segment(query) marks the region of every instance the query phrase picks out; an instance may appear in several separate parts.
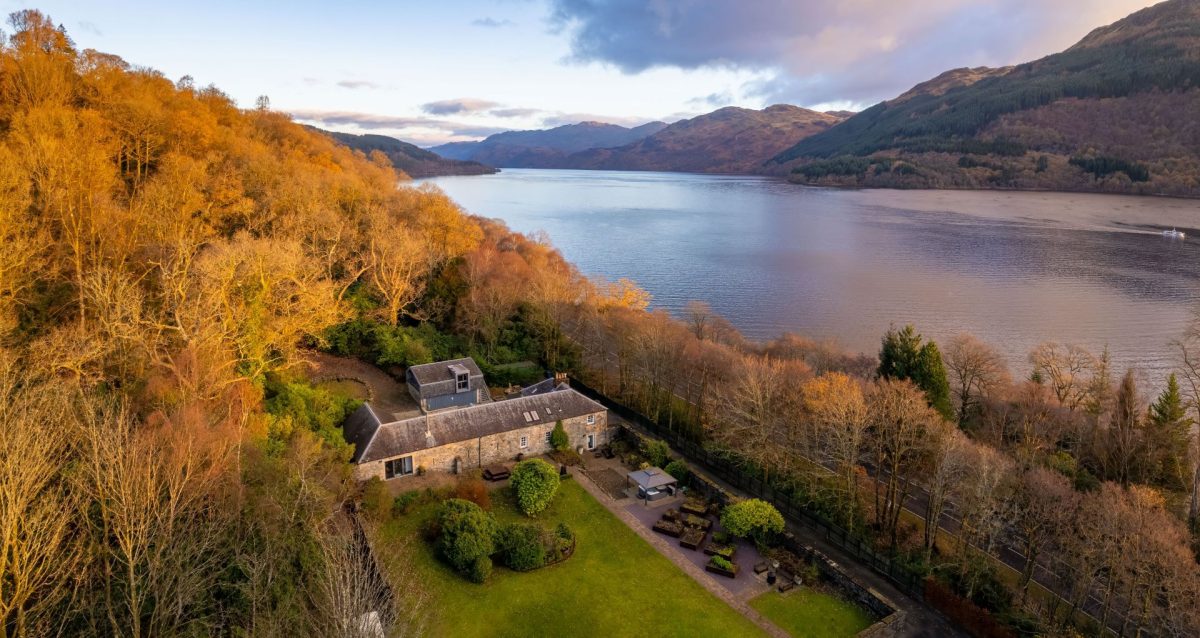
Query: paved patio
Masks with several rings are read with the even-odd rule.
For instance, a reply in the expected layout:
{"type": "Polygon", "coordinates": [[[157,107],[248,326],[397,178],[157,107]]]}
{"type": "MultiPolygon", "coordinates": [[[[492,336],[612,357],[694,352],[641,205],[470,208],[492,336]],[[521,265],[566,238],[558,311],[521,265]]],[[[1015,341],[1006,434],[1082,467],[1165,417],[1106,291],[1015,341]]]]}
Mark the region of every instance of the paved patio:
{"type": "MultiPolygon", "coordinates": [[[[746,601],[770,589],[765,580],[765,576],[756,576],[753,571],[753,566],[764,559],[753,544],[740,539],[734,539],[737,549],[734,559],[740,570],[738,576],[733,579],[704,571],[707,577],[726,589],[741,600],[746,601]]],[[[692,550],[679,545],[679,540],[652,530],[654,523],[661,519],[663,513],[669,508],[677,508],[684,500],[681,496],[652,502],[648,507],[645,501],[630,499],[623,507],[645,528],[661,536],[671,547],[672,553],[704,570],[710,558],[700,549],[692,550]]],[[[720,529],[719,521],[714,520],[713,527],[706,536],[705,543],[711,541],[714,532],[720,529]]]]}

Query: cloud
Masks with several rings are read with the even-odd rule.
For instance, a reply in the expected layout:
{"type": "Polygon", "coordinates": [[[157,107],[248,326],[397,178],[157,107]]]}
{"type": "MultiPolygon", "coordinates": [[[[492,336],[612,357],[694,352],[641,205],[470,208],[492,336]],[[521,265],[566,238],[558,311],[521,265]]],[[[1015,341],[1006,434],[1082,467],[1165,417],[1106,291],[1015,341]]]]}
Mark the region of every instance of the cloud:
{"type": "Polygon", "coordinates": [[[473,26],[488,28],[499,28],[515,26],[513,21],[506,19],[499,20],[489,17],[485,17],[483,18],[476,19],[471,22],[473,26]]]}
{"type": "Polygon", "coordinates": [[[721,107],[732,104],[735,100],[731,91],[725,90],[726,91],[717,92],[704,96],[693,98],[686,102],[690,105],[698,106],[721,107]]]}
{"type": "Polygon", "coordinates": [[[480,112],[500,106],[500,104],[485,100],[473,98],[459,98],[432,102],[421,105],[422,111],[435,115],[448,115],[480,112]]]}
{"type": "Polygon", "coordinates": [[[336,85],[343,88],[354,89],[375,89],[380,88],[380,85],[374,82],[366,80],[343,80],[337,82],[336,85]]]}
{"type": "Polygon", "coordinates": [[[564,113],[560,112],[547,115],[541,119],[544,127],[555,127],[586,122],[598,122],[629,127],[634,127],[650,122],[649,118],[633,116],[613,116],[585,113],[564,113]]]}
{"type": "Polygon", "coordinates": [[[500,118],[520,118],[531,117],[543,112],[541,109],[531,108],[496,108],[488,111],[488,114],[500,118]]]}
{"type": "Polygon", "coordinates": [[[743,69],[767,72],[769,79],[757,80],[744,91],[768,101],[787,101],[805,104],[844,102],[864,104],[892,97],[949,68],[980,65],[999,66],[1033,59],[1069,46],[1095,27],[1111,22],[1158,0],[1078,0],[1050,2],[1043,0],[930,0],[902,3],[887,0],[632,0],[551,0],[551,26],[569,38],[571,62],[609,64],[630,75],[658,67],[743,69]]]}
{"type": "Polygon", "coordinates": [[[298,121],[308,123],[322,128],[357,131],[368,131],[389,134],[398,138],[429,145],[484,137],[512,129],[505,127],[499,127],[459,122],[440,118],[420,116],[399,116],[351,111],[300,110],[290,110],[291,116],[298,121]]]}
{"type": "Polygon", "coordinates": [[[80,30],[97,36],[103,36],[103,33],[97,25],[90,21],[80,21],[76,24],[80,30]]]}

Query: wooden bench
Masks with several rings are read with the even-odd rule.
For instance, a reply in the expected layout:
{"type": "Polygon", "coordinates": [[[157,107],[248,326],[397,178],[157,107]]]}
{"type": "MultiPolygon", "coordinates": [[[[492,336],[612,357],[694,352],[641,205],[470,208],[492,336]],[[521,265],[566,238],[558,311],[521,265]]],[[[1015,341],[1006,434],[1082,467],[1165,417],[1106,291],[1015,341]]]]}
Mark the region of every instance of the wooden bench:
{"type": "Polygon", "coordinates": [[[483,472],[483,478],[489,481],[498,481],[506,479],[510,477],[510,470],[505,465],[493,465],[485,468],[483,472]]]}

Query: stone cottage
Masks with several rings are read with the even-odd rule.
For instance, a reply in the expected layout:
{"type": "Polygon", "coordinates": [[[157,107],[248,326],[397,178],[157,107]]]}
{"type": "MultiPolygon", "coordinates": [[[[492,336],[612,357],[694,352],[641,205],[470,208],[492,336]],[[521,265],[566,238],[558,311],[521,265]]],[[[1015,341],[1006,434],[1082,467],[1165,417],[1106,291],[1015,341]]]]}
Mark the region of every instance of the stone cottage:
{"type": "Polygon", "coordinates": [[[360,481],[375,477],[387,480],[414,474],[419,471],[456,472],[514,460],[520,455],[532,456],[551,452],[550,435],[557,423],[562,422],[572,448],[583,451],[594,449],[609,442],[610,436],[606,408],[572,389],[561,379],[552,379],[536,384],[513,398],[497,401],[491,399],[478,366],[470,358],[411,367],[406,375],[410,391],[421,404],[422,415],[384,423],[367,402],[348,418],[344,426],[344,437],[356,447],[352,461],[357,465],[356,476],[360,481]]]}

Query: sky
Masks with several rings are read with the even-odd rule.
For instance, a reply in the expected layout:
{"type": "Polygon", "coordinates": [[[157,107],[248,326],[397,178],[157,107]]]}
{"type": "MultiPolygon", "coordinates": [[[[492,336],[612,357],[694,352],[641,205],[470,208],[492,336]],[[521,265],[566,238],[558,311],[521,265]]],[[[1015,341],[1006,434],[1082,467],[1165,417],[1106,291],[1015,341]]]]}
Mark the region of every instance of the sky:
{"type": "Polygon", "coordinates": [[[38,8],[64,26],[77,45],[119,55],[131,64],[153,67],[172,80],[190,74],[198,87],[213,84],[247,108],[265,94],[275,110],[291,113],[296,120],[335,130],[389,135],[424,146],[477,139],[505,130],[543,128],[591,120],[632,126],[654,120],[674,121],[731,105],[755,109],[783,102],[820,110],[857,110],[892,97],[944,71],[963,66],[1001,66],[1035,59],[1068,47],[1092,30],[1156,2],[1145,0],[669,0],[434,0],[313,2],[302,0],[213,0],[203,3],[150,0],[0,1],[5,14],[24,8],[38,8]]]}

